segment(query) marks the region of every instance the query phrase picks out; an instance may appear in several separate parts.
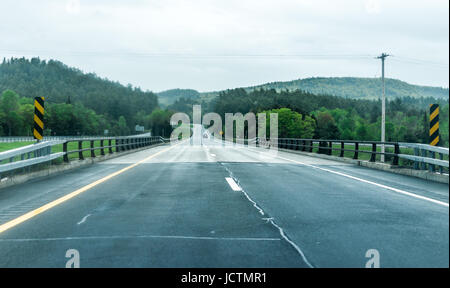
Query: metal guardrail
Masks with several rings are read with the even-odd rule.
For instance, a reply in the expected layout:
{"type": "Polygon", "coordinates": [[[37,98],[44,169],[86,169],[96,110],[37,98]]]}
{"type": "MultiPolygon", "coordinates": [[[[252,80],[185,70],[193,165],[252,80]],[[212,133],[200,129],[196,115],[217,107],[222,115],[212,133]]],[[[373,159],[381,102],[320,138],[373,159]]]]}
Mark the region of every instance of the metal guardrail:
{"type": "Polygon", "coordinates": [[[4,164],[0,164],[0,173],[10,171],[21,168],[29,167],[29,166],[37,164],[44,163],[63,156],[64,153],[60,152],[51,154],[51,147],[58,144],[62,144],[62,141],[48,141],[10,150],[4,152],[0,152],[0,163],[5,160],[8,160],[8,163],[4,164]]]}
{"type": "Polygon", "coordinates": [[[258,145],[272,145],[277,142],[278,148],[303,151],[312,153],[314,149],[317,149],[317,153],[323,154],[332,155],[334,151],[339,151],[339,157],[344,157],[344,152],[352,152],[352,159],[359,159],[359,155],[362,153],[366,153],[371,155],[369,161],[375,163],[377,155],[382,155],[389,156],[392,160],[392,165],[398,165],[399,161],[399,157],[398,156],[400,151],[398,143],[394,142],[361,141],[349,140],[333,140],[311,139],[277,138],[278,141],[258,139],[258,145]],[[383,145],[389,148],[393,148],[393,152],[379,152],[377,149],[383,145]],[[370,146],[371,150],[363,150],[359,148],[361,146],[370,146]],[[345,147],[352,146],[352,150],[345,147]],[[335,147],[335,144],[339,144],[339,147],[335,147]]]}
{"type": "MultiPolygon", "coordinates": [[[[85,140],[93,138],[111,139],[115,139],[118,137],[116,136],[112,136],[108,137],[104,136],[44,136],[42,141],[50,141],[71,140],[85,140]]],[[[10,137],[0,137],[0,143],[17,142],[32,142],[37,141],[31,136],[12,136],[10,137]]],[[[143,134],[139,134],[127,136],[120,136],[123,137],[151,137],[150,133],[145,133],[143,134]]]]}
{"type": "Polygon", "coordinates": [[[93,158],[96,157],[95,151],[100,149],[100,155],[111,154],[115,152],[126,151],[162,143],[166,143],[172,140],[157,136],[149,136],[143,133],[142,135],[117,137],[88,137],[80,139],[45,141],[6,151],[0,153],[0,173],[11,172],[23,168],[28,168],[35,165],[49,162],[52,160],[62,157],[64,162],[69,162],[69,154],[78,153],[78,160],[84,160],[86,155],[82,152],[89,151],[89,157],[93,158]],[[52,147],[61,143],[64,151],[60,152],[52,153],[52,147]],[[76,141],[78,149],[73,150],[69,150],[69,143],[76,141]],[[89,142],[89,148],[83,148],[83,144],[89,142]],[[99,146],[94,145],[97,141],[101,142],[99,146]]]}
{"type": "Polygon", "coordinates": [[[414,170],[426,170],[428,165],[428,169],[431,173],[436,171],[436,165],[438,168],[440,173],[443,173],[443,167],[449,168],[449,161],[444,159],[444,155],[449,155],[449,148],[439,147],[424,144],[408,143],[399,143],[399,146],[413,149],[415,155],[401,154],[398,157],[414,161],[414,170]],[[438,154],[439,159],[435,159],[438,154]]]}
{"type": "MultiPolygon", "coordinates": [[[[332,155],[334,151],[338,151],[340,157],[344,157],[346,152],[352,152],[352,159],[359,159],[361,153],[370,154],[369,162],[376,162],[377,155],[385,155],[386,159],[390,159],[391,164],[395,166],[399,166],[399,159],[405,159],[413,161],[413,168],[417,170],[428,170],[435,173],[437,166],[439,173],[443,173],[445,168],[449,169],[449,161],[444,159],[445,154],[448,158],[449,152],[449,148],[438,147],[424,144],[412,143],[387,142],[369,141],[339,140],[305,139],[281,138],[270,140],[257,138],[257,144],[260,146],[277,145],[278,148],[308,152],[312,153],[315,149],[317,153],[332,155]],[[413,149],[415,155],[401,153],[401,148],[406,148],[413,149]],[[388,149],[384,153],[377,150],[383,145],[388,149]],[[371,149],[365,150],[359,147],[371,147],[371,149]],[[439,159],[435,159],[438,154],[439,159]],[[335,147],[337,143],[339,147],[335,147]]],[[[250,139],[247,143],[251,142],[250,139]]]]}

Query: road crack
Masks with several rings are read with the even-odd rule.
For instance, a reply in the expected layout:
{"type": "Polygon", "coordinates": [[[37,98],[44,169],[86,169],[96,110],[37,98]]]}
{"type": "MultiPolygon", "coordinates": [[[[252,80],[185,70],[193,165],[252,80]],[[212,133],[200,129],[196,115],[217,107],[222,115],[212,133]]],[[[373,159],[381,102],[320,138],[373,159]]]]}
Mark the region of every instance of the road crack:
{"type": "Polygon", "coordinates": [[[282,239],[286,241],[290,246],[294,248],[301,257],[304,263],[310,268],[315,268],[309,261],[306,257],[304,253],[298,245],[290,239],[283,229],[274,221],[274,217],[269,217],[265,211],[252,199],[241,185],[239,180],[228,167],[221,162],[217,162],[227,171],[229,175],[237,184],[241,188],[240,192],[244,194],[244,195],[253,206],[255,208],[256,208],[261,216],[267,216],[261,219],[270,224],[278,230],[282,239]]]}

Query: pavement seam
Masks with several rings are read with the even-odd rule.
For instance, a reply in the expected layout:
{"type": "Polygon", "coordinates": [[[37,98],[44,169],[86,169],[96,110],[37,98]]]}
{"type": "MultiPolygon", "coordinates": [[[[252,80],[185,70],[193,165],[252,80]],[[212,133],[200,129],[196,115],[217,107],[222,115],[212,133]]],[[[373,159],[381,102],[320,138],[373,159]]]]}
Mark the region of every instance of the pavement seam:
{"type": "Polygon", "coordinates": [[[81,240],[118,239],[178,239],[201,240],[211,240],[234,241],[281,241],[281,238],[267,238],[245,237],[217,237],[195,236],[169,235],[111,235],[107,236],[86,236],[64,237],[42,238],[14,238],[0,239],[0,243],[3,242],[23,242],[46,241],[58,241],[81,240]]]}
{"type": "MultiPolygon", "coordinates": [[[[290,246],[294,248],[301,257],[304,263],[310,268],[314,268],[314,267],[309,261],[306,257],[304,253],[298,245],[289,238],[281,227],[277,224],[275,222],[273,217],[267,217],[261,219],[269,223],[276,228],[279,232],[281,236],[290,246]]],[[[238,184],[241,189],[239,192],[243,193],[247,200],[253,204],[253,208],[254,206],[262,216],[267,215],[264,211],[248,194],[242,187],[240,184],[239,179],[237,179],[229,168],[225,166],[222,162],[218,162],[229,174],[230,178],[231,178],[238,184]]]]}

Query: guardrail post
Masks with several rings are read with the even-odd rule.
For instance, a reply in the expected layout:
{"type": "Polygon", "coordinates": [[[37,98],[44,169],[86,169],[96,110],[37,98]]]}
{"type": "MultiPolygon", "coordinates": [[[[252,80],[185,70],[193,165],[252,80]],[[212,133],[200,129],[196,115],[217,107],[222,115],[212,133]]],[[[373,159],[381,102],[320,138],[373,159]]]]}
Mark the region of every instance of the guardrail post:
{"type": "Polygon", "coordinates": [[[64,162],[69,162],[68,153],[67,155],[68,151],[68,142],[64,142],[63,145],[63,150],[64,154],[63,159],[64,162]]]}
{"type": "Polygon", "coordinates": [[[108,148],[109,152],[109,154],[112,154],[113,153],[112,146],[112,141],[110,138],[108,141],[109,150],[108,148]]]}
{"type": "Polygon", "coordinates": [[[101,148],[100,153],[103,157],[105,155],[104,146],[104,140],[102,140],[104,139],[100,140],[100,146],[101,148]]]}
{"type": "MultiPolygon", "coordinates": [[[[319,141],[318,153],[321,154],[324,152],[323,149],[324,151],[323,146],[324,142],[323,141],[319,141]]],[[[326,142],[325,141],[325,146],[327,146],[326,142]]]]}
{"type": "Polygon", "coordinates": [[[344,152],[345,146],[345,144],[342,140],[341,144],[340,153],[339,157],[344,157],[344,154],[345,150],[344,152]]]}
{"type": "MultiPolygon", "coordinates": [[[[415,161],[414,162],[414,169],[416,170],[420,170],[420,167],[419,162],[415,161]]],[[[416,156],[420,156],[420,152],[419,148],[414,148],[414,155],[416,156]]]]}
{"type": "Polygon", "coordinates": [[[375,162],[376,160],[377,145],[376,143],[372,143],[372,150],[371,157],[369,161],[370,162],[375,162]]]}
{"type": "Polygon", "coordinates": [[[120,152],[120,145],[119,147],[120,143],[120,141],[117,137],[115,140],[115,144],[116,152],[120,152]]]}
{"type": "Polygon", "coordinates": [[[353,159],[357,159],[356,160],[358,159],[359,146],[359,142],[355,142],[355,146],[354,144],[355,150],[353,159]]]}
{"type": "MultiPolygon", "coordinates": [[[[425,149],[421,149],[422,158],[423,157],[427,157],[427,151],[425,149]]],[[[427,169],[426,164],[425,162],[421,162],[421,168],[422,170],[426,170],[427,169]]]]}
{"type": "Polygon", "coordinates": [[[313,151],[313,141],[311,141],[313,140],[309,141],[309,152],[312,153],[313,151]]]}
{"type": "MultiPolygon", "coordinates": [[[[439,166],[439,173],[442,174],[443,174],[443,166],[439,166]]],[[[439,153],[439,159],[442,160],[443,160],[443,153],[439,153]]]]}
{"type": "Polygon", "coordinates": [[[398,143],[395,143],[394,146],[394,155],[395,153],[393,160],[393,165],[398,166],[399,164],[399,159],[398,155],[400,154],[400,148],[398,143]]]}
{"type": "Polygon", "coordinates": [[[82,140],[81,140],[79,141],[78,142],[78,147],[79,153],[78,151],[79,155],[79,160],[84,160],[83,152],[82,149],[83,149],[82,146],[82,140]]]}
{"type": "Polygon", "coordinates": [[[96,157],[95,155],[94,144],[94,140],[90,140],[90,152],[91,158],[95,158],[96,157]]]}
{"type": "MultiPolygon", "coordinates": [[[[436,168],[435,170],[435,165],[433,164],[429,164],[428,167],[429,167],[429,171],[431,172],[435,172],[436,168]]],[[[430,157],[433,159],[435,159],[435,152],[430,151],[432,152],[430,152],[430,157]]]]}
{"type": "Polygon", "coordinates": [[[333,143],[331,140],[329,143],[329,148],[330,148],[328,152],[328,155],[332,155],[333,149],[333,145],[332,147],[333,143]]]}

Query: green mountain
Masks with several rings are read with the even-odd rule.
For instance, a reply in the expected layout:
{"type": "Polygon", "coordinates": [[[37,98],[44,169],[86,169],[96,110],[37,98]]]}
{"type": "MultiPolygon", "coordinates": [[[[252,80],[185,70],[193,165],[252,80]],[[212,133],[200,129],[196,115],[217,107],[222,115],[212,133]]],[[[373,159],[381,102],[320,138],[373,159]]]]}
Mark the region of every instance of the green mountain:
{"type": "Polygon", "coordinates": [[[118,120],[120,116],[124,116],[129,125],[132,126],[136,113],[150,114],[158,105],[158,98],[154,93],[142,90],[131,86],[132,85],[124,86],[119,83],[98,77],[94,74],[86,74],[77,69],[69,67],[58,61],[51,60],[47,61],[43,61],[38,58],[27,59],[25,58],[13,58],[9,60],[4,59],[0,66],[0,93],[8,89],[16,92],[20,97],[31,98],[44,95],[46,103],[79,103],[93,110],[98,114],[104,115],[109,120],[118,120]]]}
{"type": "Polygon", "coordinates": [[[181,98],[190,99],[195,99],[199,98],[200,94],[198,91],[191,89],[173,89],[165,91],[164,91],[157,93],[160,105],[165,107],[172,104],[177,100],[181,98]]]}
{"type": "MultiPolygon", "coordinates": [[[[382,83],[380,78],[335,77],[316,77],[282,82],[274,82],[243,88],[248,92],[261,89],[274,89],[279,92],[285,90],[291,91],[300,90],[315,94],[330,95],[355,99],[378,99],[381,94],[382,83]]],[[[410,97],[415,98],[433,98],[445,100],[449,98],[449,88],[413,85],[399,80],[386,78],[386,97],[390,99],[410,97]]],[[[218,96],[220,91],[201,93],[201,98],[205,100],[210,100],[218,96]]]]}
{"type": "MultiPolygon", "coordinates": [[[[315,94],[325,94],[356,99],[378,99],[381,94],[382,83],[380,78],[333,77],[333,78],[318,77],[314,78],[308,78],[285,82],[275,82],[247,88],[248,90],[261,89],[274,89],[278,91],[286,89],[290,91],[298,89],[306,91],[315,94]]],[[[386,97],[391,99],[408,97],[419,98],[423,97],[426,98],[430,97],[440,99],[448,99],[449,95],[449,89],[447,88],[425,86],[413,85],[399,80],[387,78],[385,82],[386,88],[386,97]]]]}

